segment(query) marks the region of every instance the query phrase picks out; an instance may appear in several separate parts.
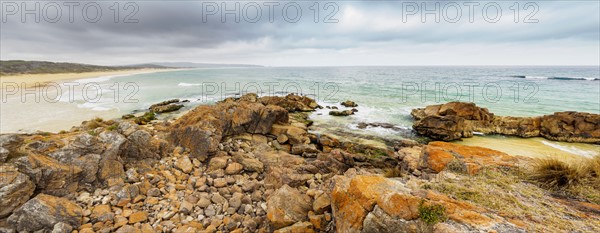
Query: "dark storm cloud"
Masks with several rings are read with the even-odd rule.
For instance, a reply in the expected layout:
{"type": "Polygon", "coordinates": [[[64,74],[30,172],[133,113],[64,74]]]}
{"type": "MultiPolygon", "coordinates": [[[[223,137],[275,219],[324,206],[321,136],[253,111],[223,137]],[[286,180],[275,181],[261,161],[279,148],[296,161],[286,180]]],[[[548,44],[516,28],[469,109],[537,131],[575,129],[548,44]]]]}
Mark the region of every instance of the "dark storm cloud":
{"type": "MultiPolygon", "coordinates": [[[[282,2],[275,8],[274,21],[269,23],[268,8],[263,2],[239,2],[241,7],[250,4],[261,6],[261,20],[255,23],[247,22],[241,14],[239,23],[234,23],[234,16],[228,14],[226,23],[221,22],[220,14],[203,16],[203,1],[183,1],[161,2],[156,1],[136,2],[139,10],[135,16],[137,23],[124,23],[123,19],[133,8],[123,9],[125,2],[120,2],[120,18],[118,24],[113,21],[113,12],[109,8],[114,2],[98,2],[103,10],[101,20],[95,23],[86,22],[81,15],[84,2],[75,10],[74,22],[68,22],[66,8],[62,6],[63,16],[58,23],[43,22],[35,23],[32,16],[28,16],[27,23],[21,22],[20,14],[3,16],[8,20],[1,24],[1,59],[58,60],[107,64],[136,63],[155,61],[223,61],[244,53],[263,54],[269,58],[254,57],[244,54],[246,64],[267,61],[278,54],[294,53],[298,57],[306,57],[306,64],[310,64],[310,54],[320,50],[329,53],[359,50],[363,53],[401,47],[405,48],[414,47],[436,49],[438,45],[493,44],[511,44],[513,49],[527,49],[533,45],[561,41],[560,46],[568,47],[594,46],[589,48],[590,53],[597,50],[597,42],[600,38],[599,6],[598,2],[538,2],[539,10],[535,17],[540,23],[522,23],[523,18],[531,11],[522,9],[519,16],[520,23],[513,23],[514,12],[509,9],[513,3],[499,2],[503,11],[501,21],[489,24],[482,16],[481,6],[488,2],[481,2],[475,13],[475,23],[468,22],[467,7],[458,2],[463,11],[461,21],[452,24],[443,19],[438,23],[429,15],[426,23],[421,22],[419,14],[407,16],[407,21],[403,22],[402,2],[394,1],[368,2],[343,1],[335,3],[339,10],[334,16],[338,23],[324,23],[323,20],[335,7],[324,8],[325,2],[319,2],[319,23],[313,22],[312,2],[297,2],[303,12],[299,22],[289,23],[282,14],[282,6],[288,2],[282,2]]],[[[223,2],[230,8],[236,7],[234,1],[204,2],[204,6],[216,4],[221,8],[223,2]]],[[[3,15],[8,2],[3,1],[3,15]]],[[[428,2],[429,7],[436,3],[428,2]]],[[[43,7],[47,2],[40,2],[43,7]]],[[[35,4],[30,1],[25,4],[35,4]]]]}

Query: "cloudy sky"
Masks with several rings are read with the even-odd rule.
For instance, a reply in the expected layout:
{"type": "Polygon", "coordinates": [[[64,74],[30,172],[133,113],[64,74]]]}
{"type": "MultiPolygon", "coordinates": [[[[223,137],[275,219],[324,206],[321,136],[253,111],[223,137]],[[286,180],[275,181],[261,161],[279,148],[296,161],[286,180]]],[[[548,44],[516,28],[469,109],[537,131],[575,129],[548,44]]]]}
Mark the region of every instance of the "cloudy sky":
{"type": "Polygon", "coordinates": [[[198,1],[171,1],[167,3],[156,1],[135,2],[126,6],[126,2],[105,1],[72,5],[65,2],[2,1],[2,10],[0,59],[46,60],[110,65],[155,62],[239,63],[272,66],[340,66],[363,65],[600,65],[600,3],[596,1],[538,1],[528,5],[524,2],[507,1],[491,2],[437,2],[379,1],[364,2],[356,1],[320,2],[316,6],[314,1],[281,2],[225,1],[202,2],[198,1]]]}

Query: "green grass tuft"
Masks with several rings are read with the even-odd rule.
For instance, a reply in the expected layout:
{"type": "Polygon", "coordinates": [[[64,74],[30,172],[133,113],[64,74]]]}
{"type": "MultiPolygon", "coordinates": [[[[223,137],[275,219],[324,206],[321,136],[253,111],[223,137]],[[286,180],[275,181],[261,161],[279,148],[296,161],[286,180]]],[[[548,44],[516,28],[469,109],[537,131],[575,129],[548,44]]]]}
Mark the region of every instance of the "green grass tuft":
{"type": "Polygon", "coordinates": [[[447,220],[446,208],[442,205],[438,204],[427,204],[423,201],[422,200],[418,208],[419,216],[420,219],[427,224],[432,225],[436,224],[437,223],[442,222],[447,220]]]}

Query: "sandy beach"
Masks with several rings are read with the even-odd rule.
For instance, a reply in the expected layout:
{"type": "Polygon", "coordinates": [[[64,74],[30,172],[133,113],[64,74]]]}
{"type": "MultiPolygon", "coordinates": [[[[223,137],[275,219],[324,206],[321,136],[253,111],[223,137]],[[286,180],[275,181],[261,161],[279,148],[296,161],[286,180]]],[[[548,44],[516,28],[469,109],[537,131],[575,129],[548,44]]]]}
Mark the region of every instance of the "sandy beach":
{"type": "Polygon", "coordinates": [[[6,88],[5,83],[17,83],[21,86],[25,82],[25,86],[29,87],[36,86],[42,86],[48,83],[52,82],[56,82],[70,80],[75,80],[87,78],[91,78],[104,76],[119,75],[150,73],[165,71],[172,71],[175,69],[159,69],[148,68],[144,69],[134,69],[113,71],[97,72],[69,73],[43,74],[28,74],[16,75],[0,76],[0,83],[2,89],[6,88]]]}

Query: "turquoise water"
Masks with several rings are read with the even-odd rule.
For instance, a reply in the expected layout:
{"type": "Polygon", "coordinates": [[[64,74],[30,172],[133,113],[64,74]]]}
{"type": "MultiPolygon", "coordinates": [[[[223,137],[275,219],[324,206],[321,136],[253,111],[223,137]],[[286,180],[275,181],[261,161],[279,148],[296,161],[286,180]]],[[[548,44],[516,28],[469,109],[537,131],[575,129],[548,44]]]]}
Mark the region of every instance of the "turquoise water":
{"type": "MultiPolygon", "coordinates": [[[[200,102],[212,102],[226,96],[260,91],[264,94],[271,92],[278,94],[290,92],[298,92],[318,98],[322,103],[334,103],[348,99],[355,100],[360,104],[374,108],[372,114],[383,114],[379,117],[394,122],[397,117],[405,115],[410,108],[456,100],[465,101],[473,101],[482,106],[489,107],[491,111],[501,115],[531,116],[569,110],[600,113],[600,81],[578,80],[582,79],[600,79],[599,67],[356,67],[331,68],[252,68],[202,69],[144,74],[114,78],[99,83],[108,87],[117,83],[124,84],[130,82],[139,85],[139,90],[134,97],[140,101],[136,104],[99,102],[98,106],[109,108],[119,107],[126,111],[144,108],[151,103],[170,98],[182,98],[200,102]],[[459,97],[457,90],[458,86],[462,90],[459,97]],[[213,91],[213,87],[217,87],[218,91],[213,91]]],[[[130,93],[122,90],[121,95],[130,93]]]]}
{"type": "Polygon", "coordinates": [[[72,116],[73,112],[64,109],[75,108],[105,117],[118,117],[124,114],[145,110],[150,104],[174,98],[191,100],[186,104],[188,109],[202,103],[212,103],[223,98],[256,91],[263,95],[273,94],[282,95],[292,91],[316,98],[322,106],[335,105],[344,100],[353,100],[359,104],[357,115],[345,118],[327,116],[327,108],[311,115],[318,124],[358,133],[377,134],[393,137],[398,136],[400,131],[409,129],[411,124],[409,113],[412,108],[451,101],[473,101],[499,115],[526,116],[549,114],[558,111],[581,111],[600,114],[600,67],[320,67],[266,68],[224,68],[183,70],[115,77],[101,77],[75,81],[80,84],[93,83],[102,88],[101,96],[93,101],[86,101],[81,95],[81,86],[74,90],[74,99],[69,98],[72,92],[61,93],[58,103],[39,103],[47,117],[42,119],[37,114],[33,120],[22,110],[6,111],[21,103],[13,100],[3,105],[2,118],[2,131],[6,132],[17,129],[24,131],[38,129],[68,120],[70,125],[76,125],[82,120],[72,116]],[[396,127],[391,129],[375,128],[360,131],[355,128],[359,122],[374,123],[391,123],[396,127]]]}

